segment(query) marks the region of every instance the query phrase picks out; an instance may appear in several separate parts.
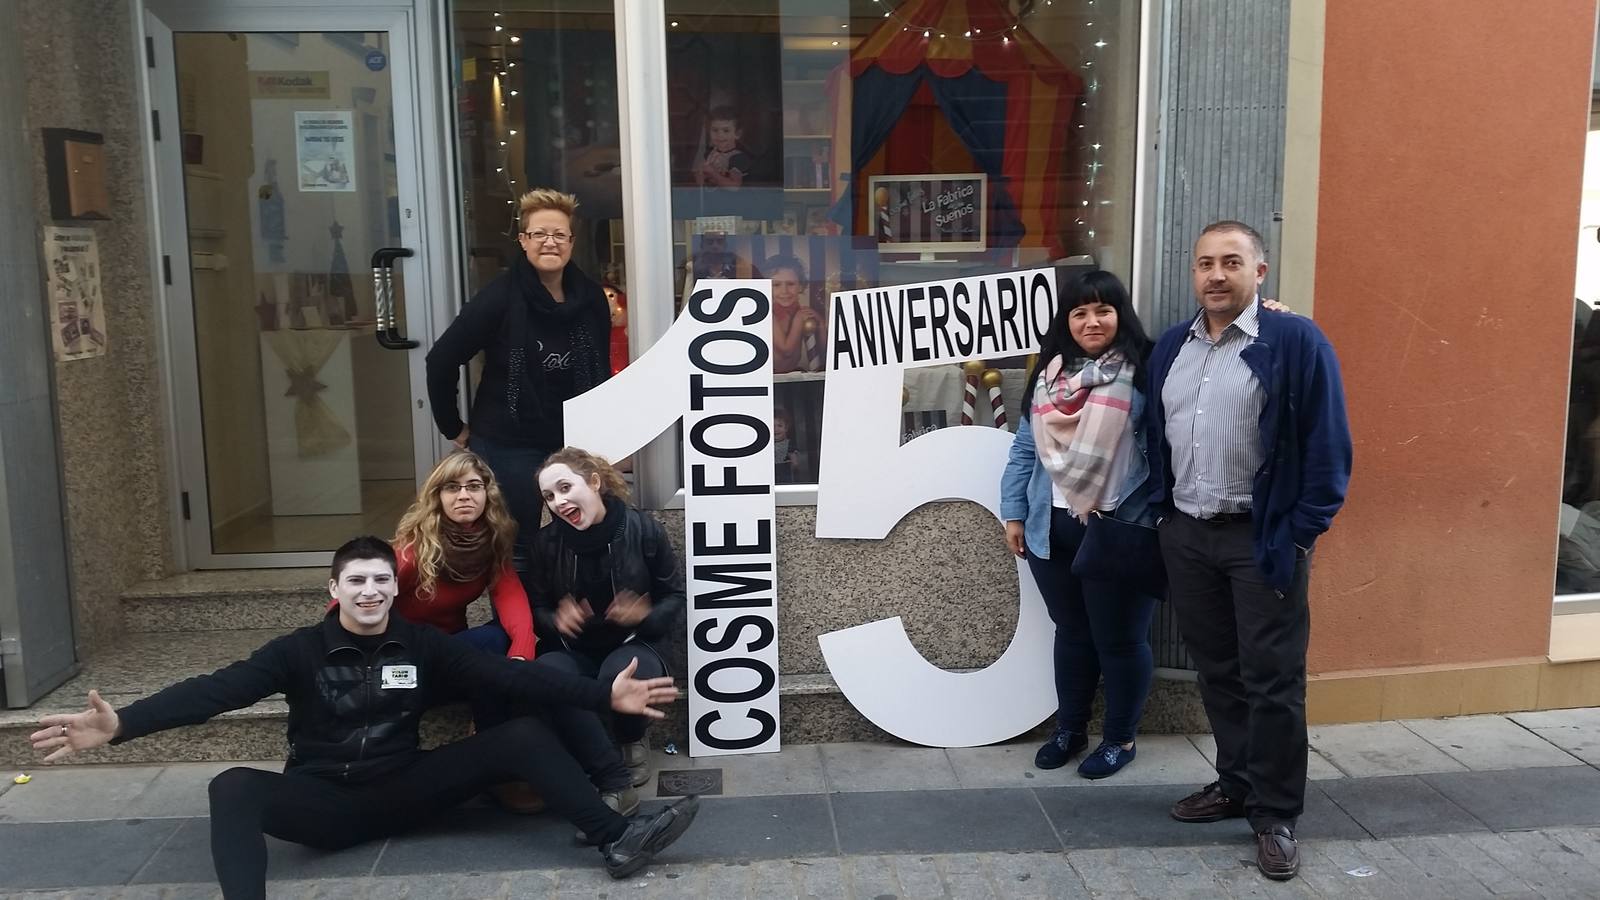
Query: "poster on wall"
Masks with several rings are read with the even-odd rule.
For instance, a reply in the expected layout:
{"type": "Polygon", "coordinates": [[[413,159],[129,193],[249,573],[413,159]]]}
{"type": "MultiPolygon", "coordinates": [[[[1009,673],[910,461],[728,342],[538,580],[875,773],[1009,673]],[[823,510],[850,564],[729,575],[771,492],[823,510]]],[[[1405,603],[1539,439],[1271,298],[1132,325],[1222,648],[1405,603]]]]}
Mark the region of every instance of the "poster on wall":
{"type": "Polygon", "coordinates": [[[353,112],[348,110],[295,111],[295,131],[299,190],[306,192],[355,192],[356,186],[353,173],[355,169],[353,112]]]}
{"type": "Polygon", "coordinates": [[[107,344],[99,259],[95,233],[89,228],[46,226],[44,230],[44,253],[46,267],[52,340],[56,360],[63,361],[105,355],[107,344]]]}

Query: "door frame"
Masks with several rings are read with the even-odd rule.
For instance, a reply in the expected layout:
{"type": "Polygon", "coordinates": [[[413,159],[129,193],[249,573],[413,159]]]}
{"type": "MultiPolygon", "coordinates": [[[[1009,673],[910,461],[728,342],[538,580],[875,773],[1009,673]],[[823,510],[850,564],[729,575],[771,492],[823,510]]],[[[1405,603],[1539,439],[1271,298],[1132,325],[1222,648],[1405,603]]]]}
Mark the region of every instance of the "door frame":
{"type": "MultiPolygon", "coordinates": [[[[459,266],[454,230],[454,149],[449,133],[447,68],[438,64],[446,48],[424,1],[348,0],[335,9],[302,0],[144,0],[142,20],[149,55],[146,90],[154,121],[161,122],[164,139],[150,142],[156,228],[158,305],[174,473],[175,547],[179,569],[326,566],[332,551],[221,554],[213,552],[200,400],[183,163],[178,132],[178,91],[172,35],[177,32],[388,32],[395,122],[396,178],[401,201],[401,242],[418,253],[398,263],[406,289],[405,332],[422,346],[407,352],[414,477],[419,486],[444,448],[426,401],[424,356],[433,339],[453,319],[459,266]]],[[[368,271],[365,260],[352,260],[352,278],[362,278],[368,271]]]]}

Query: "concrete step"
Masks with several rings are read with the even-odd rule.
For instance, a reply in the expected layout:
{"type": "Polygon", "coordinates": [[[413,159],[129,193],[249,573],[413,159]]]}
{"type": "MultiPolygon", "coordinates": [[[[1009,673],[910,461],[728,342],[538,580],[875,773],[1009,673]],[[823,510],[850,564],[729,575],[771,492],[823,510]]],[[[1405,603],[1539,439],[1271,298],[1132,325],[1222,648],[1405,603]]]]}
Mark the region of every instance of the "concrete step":
{"type": "Polygon", "coordinates": [[[243,629],[273,629],[284,631],[317,621],[328,599],[326,569],[317,568],[296,568],[190,572],[137,585],[121,596],[125,632],[141,633],[237,631],[243,629]]]}
{"type": "MultiPolygon", "coordinates": [[[[121,643],[87,660],[80,674],[27,710],[0,710],[0,768],[18,770],[38,765],[27,740],[41,716],[56,712],[79,712],[85,707],[87,691],[94,687],[114,706],[122,706],[185,678],[212,671],[245,656],[286,628],[128,634],[121,643]]],[[[72,758],[73,763],[145,763],[271,759],[284,757],[287,707],[281,697],[271,697],[248,708],[228,713],[202,725],[184,727],[72,758]]],[[[893,740],[856,712],[827,673],[784,673],[780,679],[780,724],[785,744],[801,744],[893,740]]],[[[1157,679],[1146,707],[1142,730],[1146,733],[1197,733],[1209,730],[1192,682],[1157,679]]],[[[431,712],[423,724],[424,739],[430,746],[466,735],[469,720],[464,707],[446,707],[431,712]]],[[[652,741],[658,747],[670,742],[687,751],[687,704],[679,701],[652,730],[652,741]]]]}

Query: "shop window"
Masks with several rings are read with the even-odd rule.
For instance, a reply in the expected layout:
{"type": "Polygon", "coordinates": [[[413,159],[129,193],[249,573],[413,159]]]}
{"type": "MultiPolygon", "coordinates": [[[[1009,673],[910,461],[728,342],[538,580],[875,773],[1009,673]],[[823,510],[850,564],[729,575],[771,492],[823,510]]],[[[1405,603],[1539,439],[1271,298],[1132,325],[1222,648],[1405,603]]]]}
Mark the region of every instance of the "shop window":
{"type": "Polygon", "coordinates": [[[1578,259],[1575,289],[1571,376],[1557,554],[1556,593],[1560,595],[1600,593],[1600,313],[1600,181],[1600,69],[1593,78],[1578,241],[1578,259]]]}
{"type": "MultiPolygon", "coordinates": [[[[729,0],[710,8],[690,0],[667,0],[667,84],[678,311],[697,280],[714,277],[768,277],[774,281],[776,474],[779,482],[811,483],[818,472],[828,294],[835,291],[933,280],[1056,263],[1098,266],[1131,277],[1139,3],[1128,0],[729,0]]],[[[902,439],[961,422],[964,375],[959,365],[907,372],[902,439]]],[[[1009,420],[1015,427],[1025,360],[994,361],[1009,420]]],[[[989,401],[980,395],[975,417],[983,425],[991,418],[989,401]]]]}
{"type": "Polygon", "coordinates": [[[572,259],[593,279],[626,289],[623,269],[621,160],[615,24],[610,5],[574,0],[556,3],[509,0],[491,9],[458,9],[454,14],[457,116],[468,293],[476,292],[504,269],[519,249],[516,238],[516,199],[529,188],[548,187],[574,194],[579,200],[572,259]]]}

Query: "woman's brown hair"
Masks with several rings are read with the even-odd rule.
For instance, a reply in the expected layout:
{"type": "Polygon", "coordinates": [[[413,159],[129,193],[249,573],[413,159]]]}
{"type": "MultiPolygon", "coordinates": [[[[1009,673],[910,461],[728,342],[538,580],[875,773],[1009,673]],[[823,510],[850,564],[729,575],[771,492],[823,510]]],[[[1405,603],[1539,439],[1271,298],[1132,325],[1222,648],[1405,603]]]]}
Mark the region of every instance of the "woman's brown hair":
{"type": "Polygon", "coordinates": [[[604,496],[611,496],[626,501],[629,495],[629,489],[620,472],[605,459],[588,451],[568,446],[548,456],[540,467],[539,472],[554,465],[565,464],[575,473],[587,481],[595,476],[599,477],[599,491],[604,496]]]}

